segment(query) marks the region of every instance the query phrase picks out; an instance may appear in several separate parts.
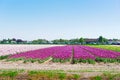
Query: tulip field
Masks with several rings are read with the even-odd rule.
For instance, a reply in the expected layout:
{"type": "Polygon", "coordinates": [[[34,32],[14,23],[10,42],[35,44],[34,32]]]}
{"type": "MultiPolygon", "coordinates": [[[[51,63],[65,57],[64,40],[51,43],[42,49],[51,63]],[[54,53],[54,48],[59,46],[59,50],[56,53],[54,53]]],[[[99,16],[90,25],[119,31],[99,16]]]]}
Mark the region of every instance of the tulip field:
{"type": "Polygon", "coordinates": [[[16,54],[14,53],[9,52],[11,53],[9,54],[13,54],[9,56],[9,59],[17,59],[21,58],[26,59],[33,59],[46,60],[50,58],[52,58],[52,62],[66,62],[71,60],[72,54],[73,52],[74,54],[73,56],[75,63],[82,63],[80,62],[87,63],[103,62],[107,63],[106,62],[114,63],[112,62],[120,62],[120,52],[113,51],[111,50],[107,50],[99,48],[92,47],[88,46],[76,45],[67,45],[63,46],[56,46],[45,48],[39,49],[39,47],[36,48],[35,46],[33,50],[33,47],[32,50],[29,46],[30,49],[25,48],[21,50],[25,50],[24,49],[26,50],[24,52],[20,52],[16,54]]]}

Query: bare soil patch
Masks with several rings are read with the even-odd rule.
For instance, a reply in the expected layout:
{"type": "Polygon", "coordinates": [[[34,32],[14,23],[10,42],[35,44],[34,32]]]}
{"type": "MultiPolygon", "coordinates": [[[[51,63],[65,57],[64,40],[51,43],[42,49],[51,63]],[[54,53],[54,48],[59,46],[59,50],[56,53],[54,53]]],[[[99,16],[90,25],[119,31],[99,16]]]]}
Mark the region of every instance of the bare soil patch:
{"type": "Polygon", "coordinates": [[[40,64],[36,62],[34,63],[24,63],[21,61],[12,62],[0,61],[0,69],[17,69],[32,70],[63,70],[68,73],[71,74],[80,74],[84,76],[85,77],[95,76],[100,75],[104,72],[119,73],[120,73],[120,63],[105,63],[107,64],[101,63],[92,64],[82,63],[77,64],[63,63],[53,63],[49,61],[52,59],[50,59],[44,63],[40,64]]]}

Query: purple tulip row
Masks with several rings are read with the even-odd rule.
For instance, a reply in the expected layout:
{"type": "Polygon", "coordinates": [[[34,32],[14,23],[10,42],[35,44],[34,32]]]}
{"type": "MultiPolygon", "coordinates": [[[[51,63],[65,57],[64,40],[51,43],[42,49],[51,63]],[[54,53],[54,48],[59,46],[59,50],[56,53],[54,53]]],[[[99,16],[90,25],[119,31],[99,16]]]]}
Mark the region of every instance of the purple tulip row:
{"type": "Polygon", "coordinates": [[[120,57],[120,52],[116,52],[114,51],[108,50],[97,48],[86,46],[80,46],[81,48],[86,50],[97,57],[106,58],[115,58],[120,57]]]}
{"type": "Polygon", "coordinates": [[[41,59],[45,59],[51,57],[59,59],[69,59],[71,57],[73,48],[74,48],[74,58],[77,59],[91,59],[95,60],[96,57],[107,58],[117,58],[119,56],[120,58],[120,54],[119,52],[115,52],[113,51],[100,49],[86,46],[82,46],[76,45],[72,46],[71,45],[67,46],[59,46],[47,48],[40,49],[31,51],[24,52],[19,54],[15,54],[9,57],[14,58],[22,58],[20,57],[25,58],[30,58],[37,59],[35,58],[41,59]]]}
{"type": "Polygon", "coordinates": [[[74,46],[74,54],[75,52],[74,58],[79,59],[93,59],[94,61],[95,57],[95,56],[91,54],[87,51],[81,48],[79,47],[81,46],[74,46]]]}
{"type": "Polygon", "coordinates": [[[62,47],[56,50],[52,56],[53,58],[62,59],[69,59],[71,56],[72,50],[72,46],[66,46],[62,47]]]}
{"type": "Polygon", "coordinates": [[[14,54],[14,55],[10,56],[11,58],[32,58],[35,59],[38,58],[38,59],[45,59],[45,58],[48,58],[49,56],[52,56],[55,50],[57,50],[57,47],[51,47],[51,48],[43,48],[43,49],[33,50],[33,51],[27,51],[27,52],[23,52],[18,54],[14,54]],[[56,48],[56,49],[55,49],[56,48]]]}

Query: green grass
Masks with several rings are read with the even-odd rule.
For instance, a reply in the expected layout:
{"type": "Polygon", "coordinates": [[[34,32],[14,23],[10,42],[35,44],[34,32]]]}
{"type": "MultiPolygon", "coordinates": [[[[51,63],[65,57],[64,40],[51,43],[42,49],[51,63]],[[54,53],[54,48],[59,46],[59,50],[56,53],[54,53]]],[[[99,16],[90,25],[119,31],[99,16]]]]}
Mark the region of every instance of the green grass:
{"type": "Polygon", "coordinates": [[[115,78],[119,77],[120,79],[120,73],[114,74],[109,73],[111,72],[104,72],[102,76],[103,77],[105,77],[109,79],[110,80],[117,80],[115,78]]]}
{"type": "Polygon", "coordinates": [[[53,57],[52,62],[59,62],[63,63],[68,62],[71,60],[69,59],[64,59],[54,58],[53,57]]]}
{"type": "Polygon", "coordinates": [[[5,70],[4,72],[0,74],[0,76],[5,76],[14,77],[19,73],[16,71],[8,71],[6,72],[5,70]]]}
{"type": "MultiPolygon", "coordinates": [[[[83,76],[78,73],[72,74],[69,73],[69,75],[66,73],[70,71],[65,72],[67,71],[59,70],[33,70],[29,71],[13,69],[14,70],[0,70],[0,79],[4,77],[4,80],[7,80],[7,77],[10,77],[9,80],[16,80],[16,76],[20,76],[20,75],[24,76],[21,74],[26,73],[23,75],[27,75],[26,79],[29,80],[35,80],[42,79],[45,80],[43,79],[48,80],[69,80],[67,79],[72,80],[80,80],[82,77],[83,76]]],[[[91,78],[93,80],[120,80],[120,73],[115,73],[115,74],[111,72],[105,71],[107,72],[101,72],[104,74],[92,77],[88,77],[91,78]]]]}
{"type": "Polygon", "coordinates": [[[62,80],[66,77],[66,73],[62,70],[43,70],[37,71],[33,70],[35,71],[30,71],[27,73],[31,76],[36,76],[34,75],[38,76],[42,76],[52,78],[58,77],[60,80],[62,80]]]}
{"type": "Polygon", "coordinates": [[[104,72],[102,75],[91,77],[91,80],[120,80],[120,73],[115,74],[108,72],[104,72]]]}
{"type": "Polygon", "coordinates": [[[95,61],[98,62],[111,63],[115,63],[116,62],[120,63],[120,60],[118,59],[105,58],[96,58],[95,61]]]}
{"type": "Polygon", "coordinates": [[[27,72],[31,75],[36,74],[44,74],[55,73],[55,74],[58,73],[64,73],[64,71],[62,70],[38,70],[40,71],[34,70],[29,71],[27,72]]]}
{"type": "MultiPolygon", "coordinates": [[[[120,63],[120,60],[118,59],[102,58],[96,58],[95,60],[89,59],[74,59],[75,64],[78,63],[84,63],[95,64],[97,62],[112,63],[115,63],[116,62],[120,63]]],[[[6,59],[6,61],[11,61],[15,62],[16,61],[20,61],[20,60],[24,62],[22,63],[28,63],[28,62],[32,63],[36,62],[41,63],[43,63],[49,59],[49,58],[42,60],[38,59],[34,59],[28,58],[30,59],[18,58],[9,58],[11,59],[6,59]]],[[[70,62],[70,59],[64,59],[66,60],[60,59],[54,59],[53,57],[52,62],[57,62],[55,63],[60,62],[61,63],[70,62]]]]}
{"type": "Polygon", "coordinates": [[[48,60],[48,58],[43,60],[39,59],[35,59],[29,58],[28,59],[22,58],[9,58],[5,60],[9,62],[10,61],[16,62],[14,61],[23,61],[23,63],[31,62],[32,63],[36,62],[41,63],[46,62],[44,61],[48,60]]]}
{"type": "Polygon", "coordinates": [[[15,70],[12,69],[10,70],[0,70],[0,77],[9,77],[13,79],[13,78],[19,74],[20,73],[25,71],[23,70],[17,70],[13,69],[15,70]]]}
{"type": "Polygon", "coordinates": [[[95,76],[93,80],[102,80],[102,77],[100,76],[95,76]]]}
{"type": "Polygon", "coordinates": [[[79,79],[80,77],[81,76],[77,74],[73,74],[73,76],[75,79],[79,79]]]}

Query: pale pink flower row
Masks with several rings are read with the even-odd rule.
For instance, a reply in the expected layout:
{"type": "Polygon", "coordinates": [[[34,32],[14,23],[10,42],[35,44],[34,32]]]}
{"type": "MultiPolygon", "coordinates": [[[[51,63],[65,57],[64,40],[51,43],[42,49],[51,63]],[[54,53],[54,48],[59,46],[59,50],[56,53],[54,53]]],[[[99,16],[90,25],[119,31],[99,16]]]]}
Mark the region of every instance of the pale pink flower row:
{"type": "Polygon", "coordinates": [[[0,56],[2,56],[6,55],[19,53],[29,51],[35,50],[48,47],[54,46],[56,45],[0,45],[0,56]]]}

